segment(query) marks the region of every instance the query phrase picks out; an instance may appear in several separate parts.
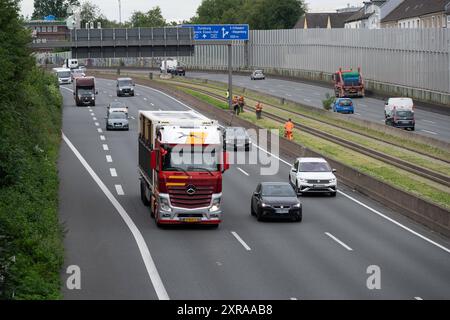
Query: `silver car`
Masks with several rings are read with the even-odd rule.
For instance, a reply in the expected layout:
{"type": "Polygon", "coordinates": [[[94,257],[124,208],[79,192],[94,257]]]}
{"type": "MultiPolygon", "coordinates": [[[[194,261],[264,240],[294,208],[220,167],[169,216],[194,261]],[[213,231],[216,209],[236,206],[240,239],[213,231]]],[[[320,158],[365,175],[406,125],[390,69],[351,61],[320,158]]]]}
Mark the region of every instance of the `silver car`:
{"type": "Polygon", "coordinates": [[[265,76],[262,70],[257,70],[253,71],[253,72],[251,76],[251,80],[265,80],[265,76]]]}
{"type": "Polygon", "coordinates": [[[129,130],[129,123],[127,114],[123,112],[111,112],[110,114],[109,112],[107,117],[105,117],[106,121],[106,130],[129,130]]]}

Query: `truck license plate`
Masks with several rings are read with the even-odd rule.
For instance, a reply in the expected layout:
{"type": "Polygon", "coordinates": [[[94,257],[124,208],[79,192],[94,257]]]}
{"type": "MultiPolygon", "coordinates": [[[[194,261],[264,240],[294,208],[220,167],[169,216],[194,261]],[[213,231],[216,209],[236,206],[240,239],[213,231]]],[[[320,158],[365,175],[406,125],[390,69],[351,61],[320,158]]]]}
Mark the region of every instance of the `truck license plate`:
{"type": "Polygon", "coordinates": [[[200,218],[186,218],[182,220],[187,223],[192,223],[199,222],[200,220],[200,218]]]}

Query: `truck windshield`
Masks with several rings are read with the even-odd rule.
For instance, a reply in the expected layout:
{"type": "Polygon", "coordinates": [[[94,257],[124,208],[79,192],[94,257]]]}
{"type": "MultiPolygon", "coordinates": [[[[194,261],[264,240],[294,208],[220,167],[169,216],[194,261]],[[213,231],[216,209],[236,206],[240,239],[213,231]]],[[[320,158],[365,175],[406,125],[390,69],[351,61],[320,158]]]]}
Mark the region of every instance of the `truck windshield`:
{"type": "Polygon", "coordinates": [[[178,147],[174,148],[170,147],[166,147],[167,154],[163,156],[163,171],[199,171],[214,172],[219,170],[219,161],[218,157],[219,153],[215,150],[210,148],[199,148],[201,149],[187,147],[183,148],[178,147]]]}
{"type": "Polygon", "coordinates": [[[70,78],[70,73],[69,71],[65,71],[63,72],[58,72],[57,74],[59,78],[70,78]]]}
{"type": "Polygon", "coordinates": [[[134,83],[130,80],[122,80],[120,81],[119,82],[119,86],[123,87],[124,86],[132,86],[133,84],[134,83]]]}
{"type": "Polygon", "coordinates": [[[78,90],[78,94],[82,96],[86,96],[94,94],[94,92],[92,88],[86,89],[88,88],[79,88],[78,90]]]}

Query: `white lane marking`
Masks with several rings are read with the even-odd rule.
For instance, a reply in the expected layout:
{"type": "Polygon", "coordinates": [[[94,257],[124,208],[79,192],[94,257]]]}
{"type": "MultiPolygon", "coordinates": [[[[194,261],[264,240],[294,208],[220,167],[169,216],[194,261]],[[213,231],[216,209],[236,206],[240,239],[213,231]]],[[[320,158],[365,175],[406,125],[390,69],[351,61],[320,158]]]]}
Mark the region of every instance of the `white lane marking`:
{"type": "Polygon", "coordinates": [[[129,117],[133,120],[135,120],[135,117],[133,116],[129,117]]]}
{"type": "Polygon", "coordinates": [[[104,94],[107,94],[107,91],[103,91],[104,94]]]}
{"type": "Polygon", "coordinates": [[[117,175],[118,177],[117,172],[115,168],[110,168],[110,173],[112,177],[117,177],[117,175]]]}
{"type": "Polygon", "coordinates": [[[421,120],[423,121],[431,124],[435,124],[435,122],[428,120],[421,120]]]}
{"type": "Polygon", "coordinates": [[[145,96],[144,99],[144,101],[147,101],[148,100],[145,96]]]}
{"type": "Polygon", "coordinates": [[[93,117],[93,121],[97,121],[97,118],[95,117],[93,117]]]}
{"type": "MultiPolygon", "coordinates": [[[[91,116],[96,116],[94,115],[96,114],[91,112],[91,116]]],[[[91,111],[90,109],[89,111],[91,111]]]]}
{"type": "Polygon", "coordinates": [[[98,126],[101,125],[97,122],[95,122],[95,126],[98,126]]]}
{"type": "Polygon", "coordinates": [[[317,92],[313,92],[313,94],[317,96],[321,96],[321,94],[317,92]]]}
{"type": "Polygon", "coordinates": [[[109,97],[112,98],[112,95],[110,93],[109,97]]]}
{"type": "Polygon", "coordinates": [[[242,169],[238,167],[237,168],[238,170],[244,174],[244,175],[249,176],[249,174],[242,169]]]}
{"type": "Polygon", "coordinates": [[[92,113],[94,111],[91,109],[87,110],[92,113]]]}
{"type": "MultiPolygon", "coordinates": [[[[359,106],[366,107],[367,107],[367,105],[362,103],[360,103],[359,106]]],[[[383,119],[383,121],[384,121],[384,120],[383,119]]]]}
{"type": "Polygon", "coordinates": [[[437,135],[437,133],[435,133],[435,132],[422,129],[420,130],[423,132],[428,133],[433,135],[437,135]]]}
{"type": "Polygon", "coordinates": [[[106,160],[108,163],[112,163],[113,161],[111,155],[106,155],[106,160]]]}
{"type": "Polygon", "coordinates": [[[354,115],[358,116],[362,116],[361,115],[360,113],[356,113],[355,111],[354,115]]]}
{"type": "Polygon", "coordinates": [[[100,135],[100,140],[105,141],[106,139],[104,135],[100,135]]]}
{"type": "Polygon", "coordinates": [[[307,102],[311,102],[311,100],[306,98],[302,99],[307,102]]]}
{"type": "Polygon", "coordinates": [[[424,300],[420,297],[416,297],[413,299],[418,300],[424,300]]]}
{"type": "Polygon", "coordinates": [[[140,96],[140,94],[138,93],[136,93],[136,96],[140,96]]]}
{"type": "Polygon", "coordinates": [[[290,94],[286,94],[286,96],[291,97],[293,96],[290,94]]]}
{"type": "Polygon", "coordinates": [[[103,144],[103,150],[105,151],[109,151],[109,148],[107,144],[103,144]]]}
{"type": "Polygon", "coordinates": [[[232,235],[236,238],[247,251],[251,251],[251,249],[242,239],[236,232],[232,231],[231,230],[232,235]]]}
{"type": "Polygon", "coordinates": [[[123,189],[121,185],[115,185],[115,187],[116,191],[119,196],[123,196],[124,194],[124,193],[123,189]]]}
{"type": "MultiPolygon", "coordinates": [[[[436,246],[449,253],[450,253],[450,249],[447,248],[414,231],[411,229],[390,218],[374,209],[339,190],[337,192],[343,195],[352,201],[360,205],[373,212],[386,219],[407,231],[432,244],[436,246]]],[[[184,103],[173,97],[159,90],[141,85],[136,85],[138,86],[152,90],[161,94],[175,101],[189,109],[194,111],[198,113],[198,112],[184,103]]],[[[292,164],[284,160],[257,145],[252,143],[254,146],[270,155],[284,163],[291,168],[292,164]]],[[[384,118],[382,121],[385,122],[384,118]]]]}
{"type": "Polygon", "coordinates": [[[354,202],[362,206],[370,211],[391,222],[395,224],[405,230],[430,243],[447,252],[448,253],[450,253],[450,249],[447,248],[442,245],[439,244],[426,237],[411,229],[405,226],[393,219],[385,215],[354,198],[348,195],[343,192],[338,190],[337,192],[343,195],[354,202]]]}
{"type": "Polygon", "coordinates": [[[124,221],[131,232],[138,246],[140,253],[153,287],[157,295],[159,300],[168,300],[170,299],[162,281],[150,252],[144,239],[138,228],[122,206],[97,175],[78,151],[64,134],[62,132],[63,139],[85,168],[115,208],[124,221]]]}
{"type": "Polygon", "coordinates": [[[101,128],[99,128],[97,129],[98,133],[102,133],[103,132],[101,128]]]}
{"type": "Polygon", "coordinates": [[[343,242],[328,232],[325,232],[325,234],[338,243],[349,251],[353,251],[353,249],[351,248],[343,242]]]}

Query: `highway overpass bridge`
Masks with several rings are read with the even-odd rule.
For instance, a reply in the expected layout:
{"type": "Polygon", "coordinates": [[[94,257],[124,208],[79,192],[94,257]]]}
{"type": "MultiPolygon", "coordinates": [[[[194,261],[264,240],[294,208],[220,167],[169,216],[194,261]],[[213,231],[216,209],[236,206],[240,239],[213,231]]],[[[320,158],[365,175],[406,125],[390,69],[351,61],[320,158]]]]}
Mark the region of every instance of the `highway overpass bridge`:
{"type": "Polygon", "coordinates": [[[73,58],[114,58],[137,57],[172,56],[191,56],[194,52],[194,39],[192,28],[166,27],[168,28],[138,28],[90,29],[79,29],[73,30],[67,35],[66,40],[50,41],[34,41],[31,45],[31,49],[53,48],[51,49],[64,48],[71,48],[73,58]]]}

